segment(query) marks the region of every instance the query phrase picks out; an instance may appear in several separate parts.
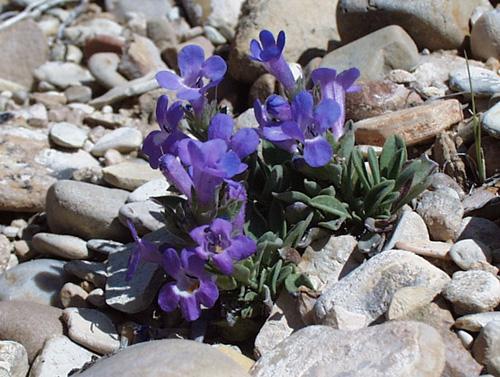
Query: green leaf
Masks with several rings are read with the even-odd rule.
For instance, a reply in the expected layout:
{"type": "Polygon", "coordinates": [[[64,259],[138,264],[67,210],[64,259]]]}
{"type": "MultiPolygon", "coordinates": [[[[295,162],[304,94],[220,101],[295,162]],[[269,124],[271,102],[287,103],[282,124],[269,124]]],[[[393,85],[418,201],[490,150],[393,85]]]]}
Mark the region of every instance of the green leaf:
{"type": "Polygon", "coordinates": [[[294,273],[289,275],[288,275],[286,279],[285,280],[285,287],[289,293],[294,293],[298,291],[298,290],[301,286],[305,286],[311,289],[315,289],[314,288],[310,280],[304,274],[298,273],[294,273]]]}
{"type": "Polygon", "coordinates": [[[217,285],[221,290],[228,291],[236,289],[238,285],[236,281],[233,277],[224,275],[217,275],[216,281],[217,285]]]}
{"type": "Polygon", "coordinates": [[[340,157],[345,159],[349,159],[354,148],[355,142],[355,136],[353,128],[353,123],[350,121],[345,124],[345,132],[339,141],[339,146],[336,154],[340,157]]]}
{"type": "Polygon", "coordinates": [[[320,195],[310,200],[309,205],[314,208],[328,214],[333,215],[340,217],[350,218],[350,215],[343,203],[334,197],[324,195],[320,195]]]}
{"type": "Polygon", "coordinates": [[[312,181],[307,179],[304,179],[304,189],[307,194],[307,195],[312,197],[317,195],[321,190],[321,186],[316,181],[312,181]]]}
{"type": "Polygon", "coordinates": [[[332,220],[325,222],[319,222],[318,225],[319,226],[326,229],[333,231],[337,231],[342,225],[345,222],[346,218],[344,217],[334,220],[332,220]]]}
{"type": "Polygon", "coordinates": [[[273,196],[278,199],[284,202],[291,204],[298,202],[301,202],[307,204],[310,200],[310,198],[306,195],[301,192],[297,191],[286,191],[288,192],[277,193],[273,193],[273,196]]]}
{"type": "Polygon", "coordinates": [[[314,213],[310,213],[306,219],[299,222],[299,223],[295,224],[291,231],[288,233],[283,242],[283,247],[295,247],[297,243],[301,240],[305,232],[313,219],[314,213]]]}
{"type": "Polygon", "coordinates": [[[365,199],[365,212],[367,216],[373,216],[383,200],[385,199],[385,197],[393,191],[395,184],[394,180],[386,180],[373,187],[368,193],[365,199]]]}
{"type": "Polygon", "coordinates": [[[366,170],[361,154],[358,149],[355,149],[351,155],[351,157],[352,163],[363,187],[366,191],[370,190],[372,186],[372,182],[370,182],[370,178],[366,170]]]}
{"type": "Polygon", "coordinates": [[[373,179],[373,184],[376,185],[381,182],[380,172],[380,168],[377,156],[375,151],[372,147],[368,147],[368,161],[373,179]]]}
{"type": "Polygon", "coordinates": [[[387,139],[384,145],[379,161],[380,167],[380,171],[382,176],[388,179],[396,179],[400,172],[402,167],[407,159],[407,153],[405,144],[403,139],[397,135],[393,135],[387,139]]]}

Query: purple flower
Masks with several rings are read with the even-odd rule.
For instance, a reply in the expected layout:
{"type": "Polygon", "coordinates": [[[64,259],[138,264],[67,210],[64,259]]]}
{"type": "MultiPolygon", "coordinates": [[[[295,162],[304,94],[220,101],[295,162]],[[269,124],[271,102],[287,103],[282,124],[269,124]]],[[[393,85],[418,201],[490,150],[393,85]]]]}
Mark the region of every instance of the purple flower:
{"type": "Polygon", "coordinates": [[[213,307],[219,296],[218,288],[212,277],[204,270],[205,261],[201,259],[192,251],[183,249],[179,257],[177,251],[171,248],[167,248],[163,253],[162,267],[176,281],[165,284],[161,289],[158,298],[158,303],[161,309],[166,312],[170,312],[179,307],[184,318],[189,321],[193,321],[199,318],[201,314],[201,304],[207,308],[213,307]]]}
{"type": "Polygon", "coordinates": [[[164,154],[168,153],[173,154],[177,154],[177,146],[178,142],[187,136],[178,129],[178,125],[184,114],[184,112],[180,102],[175,102],[168,109],[168,97],[163,95],[158,98],[156,109],[156,117],[160,127],[160,131],[152,131],[144,140],[142,148],[143,153],[148,156],[150,166],[154,169],[158,168],[159,162],[159,158],[164,154]]]}
{"type": "Polygon", "coordinates": [[[356,68],[352,68],[344,71],[337,75],[336,70],[328,68],[318,68],[312,72],[311,77],[314,83],[320,86],[322,100],[327,99],[333,100],[340,105],[340,114],[336,122],[332,127],[332,131],[335,138],[337,140],[343,135],[345,119],[345,99],[346,93],[352,93],[360,90],[359,85],[353,85],[360,75],[360,71],[356,68]]]}
{"type": "Polygon", "coordinates": [[[253,254],[256,250],[256,243],[248,237],[240,234],[233,235],[234,228],[232,223],[223,219],[217,218],[209,225],[204,225],[193,229],[190,233],[191,238],[199,245],[194,249],[199,257],[205,260],[211,260],[218,270],[227,275],[232,274],[234,268],[233,263],[247,258],[253,254]]]}
{"type": "Polygon", "coordinates": [[[128,262],[128,266],[126,276],[126,280],[129,281],[133,276],[141,260],[147,262],[156,263],[160,264],[162,260],[162,256],[157,247],[152,243],[146,240],[139,238],[136,230],[131,220],[127,218],[127,224],[135,242],[134,248],[132,250],[130,254],[128,262]]]}
{"type": "Polygon", "coordinates": [[[211,88],[217,85],[222,81],[227,69],[227,65],[221,57],[217,56],[212,56],[205,60],[205,55],[203,50],[200,46],[194,45],[189,45],[180,50],[178,57],[178,64],[180,72],[180,77],[171,71],[162,71],[156,74],[156,79],[161,87],[178,92],[176,97],[190,102],[196,115],[200,117],[206,100],[204,94],[211,88]]]}
{"type": "Polygon", "coordinates": [[[256,151],[259,143],[259,137],[256,131],[250,128],[244,128],[239,130],[233,135],[234,122],[232,117],[226,114],[218,113],[211,120],[208,131],[208,136],[209,140],[218,139],[224,140],[232,151],[236,153],[241,160],[256,151]]]}
{"type": "Polygon", "coordinates": [[[288,64],[282,55],[285,44],[285,33],[281,30],[276,41],[272,33],[267,30],[262,30],[259,35],[260,43],[254,39],[250,43],[251,59],[261,62],[267,70],[279,80],[288,91],[293,91],[295,87],[295,81],[291,70],[288,64]]]}

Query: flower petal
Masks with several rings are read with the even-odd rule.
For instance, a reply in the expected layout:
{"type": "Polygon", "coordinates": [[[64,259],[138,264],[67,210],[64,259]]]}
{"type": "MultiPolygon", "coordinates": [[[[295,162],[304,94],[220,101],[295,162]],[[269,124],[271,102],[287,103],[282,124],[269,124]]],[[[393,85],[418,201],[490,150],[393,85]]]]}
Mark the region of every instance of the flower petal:
{"type": "Polygon", "coordinates": [[[205,58],[204,50],[200,46],[196,45],[188,45],[181,49],[178,55],[178,64],[180,72],[186,86],[193,87],[196,83],[197,80],[200,75],[201,71],[205,58]]]}
{"type": "Polygon", "coordinates": [[[333,150],[331,146],[326,139],[321,136],[316,137],[305,141],[304,146],[304,158],[307,164],[312,167],[319,167],[323,166],[329,162],[332,158],[333,150]]]}
{"type": "Polygon", "coordinates": [[[262,48],[260,44],[257,40],[253,39],[250,44],[250,53],[251,51],[250,57],[252,60],[261,61],[262,48]]]}
{"type": "Polygon", "coordinates": [[[281,127],[284,133],[291,138],[303,142],[305,138],[304,136],[304,132],[295,121],[287,121],[282,123],[281,127]]]}
{"type": "Polygon", "coordinates": [[[202,277],[206,276],[205,266],[206,262],[197,255],[194,251],[186,249],[182,249],[180,257],[182,266],[184,270],[190,275],[198,277],[202,277]]]}
{"type": "Polygon", "coordinates": [[[179,304],[182,314],[185,319],[189,321],[194,321],[200,317],[201,313],[201,309],[199,304],[195,296],[191,295],[192,296],[180,297],[179,304]]]}
{"type": "Polygon", "coordinates": [[[264,138],[272,142],[276,142],[287,141],[291,139],[290,136],[285,133],[281,127],[282,126],[272,126],[270,127],[263,127],[262,130],[262,134],[264,138]]]}
{"type": "Polygon", "coordinates": [[[165,271],[173,278],[177,278],[180,272],[181,266],[181,261],[178,254],[176,250],[172,248],[167,248],[163,251],[162,262],[162,266],[165,271]]]}
{"type": "Polygon", "coordinates": [[[161,309],[166,312],[170,312],[174,311],[177,307],[179,303],[179,295],[177,295],[174,289],[175,283],[166,283],[160,290],[158,296],[158,303],[161,309]]]}
{"type": "Polygon", "coordinates": [[[248,128],[243,128],[238,131],[233,137],[231,141],[231,149],[237,154],[240,159],[242,159],[253,153],[257,150],[260,140],[258,134],[254,129],[248,128]]]}
{"type": "Polygon", "coordinates": [[[209,126],[208,131],[208,136],[209,140],[217,138],[223,140],[227,142],[231,139],[233,128],[234,121],[232,117],[226,114],[218,113],[212,119],[209,126]]]}
{"type": "Polygon", "coordinates": [[[219,80],[223,78],[227,70],[227,66],[224,60],[219,56],[212,56],[205,61],[202,66],[202,70],[203,76],[211,80],[219,80]]]}
{"type": "Polygon", "coordinates": [[[178,102],[173,103],[166,113],[165,116],[166,123],[169,127],[167,129],[171,132],[175,129],[180,121],[184,115],[184,110],[180,101],[176,101],[178,102]]]}
{"type": "Polygon", "coordinates": [[[170,183],[174,185],[182,194],[186,195],[186,197],[191,198],[191,190],[193,183],[190,177],[176,157],[170,154],[166,154],[161,157],[159,161],[159,167],[162,172],[170,183]]]}
{"type": "Polygon", "coordinates": [[[226,250],[224,252],[217,254],[213,254],[212,259],[213,263],[217,269],[221,272],[226,275],[231,275],[233,272],[234,268],[233,264],[233,260],[226,250]]]}
{"type": "Polygon", "coordinates": [[[284,31],[283,30],[279,32],[277,39],[277,46],[280,53],[281,54],[284,49],[286,41],[286,36],[284,31]]]}
{"type": "Polygon", "coordinates": [[[330,99],[323,99],[316,107],[314,117],[319,127],[319,132],[323,133],[331,127],[332,127],[341,114],[341,110],[339,104],[334,101],[330,99]]]}
{"type": "Polygon", "coordinates": [[[240,159],[236,153],[232,151],[228,151],[223,157],[220,162],[219,166],[223,170],[224,174],[223,178],[231,178],[236,175],[241,173],[242,171],[246,170],[246,165],[241,163],[240,159]]]}
{"type": "Polygon", "coordinates": [[[173,90],[177,90],[182,89],[183,85],[179,76],[178,77],[175,73],[168,71],[160,71],[155,76],[157,81],[160,86],[166,89],[173,90]]]}
{"type": "Polygon", "coordinates": [[[158,99],[156,105],[156,119],[160,126],[164,125],[168,122],[166,117],[168,108],[168,97],[165,95],[161,95],[158,99]]]}
{"type": "Polygon", "coordinates": [[[222,240],[226,241],[230,240],[231,236],[231,233],[233,228],[231,222],[228,221],[224,219],[219,218],[215,218],[217,219],[214,219],[210,226],[211,231],[217,236],[220,236],[222,240]]]}
{"type": "Polygon", "coordinates": [[[336,81],[346,90],[352,86],[356,80],[360,77],[360,73],[359,69],[355,68],[351,68],[341,72],[337,77],[336,81]]]}
{"type": "Polygon", "coordinates": [[[262,44],[263,49],[265,50],[269,48],[274,47],[276,44],[273,34],[268,30],[264,29],[259,34],[259,38],[262,44]]]}
{"type": "Polygon", "coordinates": [[[201,281],[200,287],[195,295],[198,301],[202,304],[207,308],[210,308],[214,306],[219,296],[219,291],[216,283],[210,280],[201,281]]]}
{"type": "Polygon", "coordinates": [[[304,132],[308,127],[313,116],[314,101],[312,95],[307,91],[303,90],[296,95],[292,101],[292,111],[293,117],[296,121],[299,126],[304,132]]]}
{"type": "Polygon", "coordinates": [[[241,235],[233,238],[231,246],[226,250],[233,260],[238,261],[242,260],[247,258],[255,253],[257,247],[255,241],[246,236],[241,235]]]}

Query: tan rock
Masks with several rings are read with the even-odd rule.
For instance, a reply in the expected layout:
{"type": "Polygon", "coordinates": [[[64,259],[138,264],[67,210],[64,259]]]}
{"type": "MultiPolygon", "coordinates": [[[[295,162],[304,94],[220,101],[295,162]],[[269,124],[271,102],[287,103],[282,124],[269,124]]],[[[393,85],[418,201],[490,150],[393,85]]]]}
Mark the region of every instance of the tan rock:
{"type": "Polygon", "coordinates": [[[436,295],[436,292],[426,287],[420,286],[414,287],[404,287],[395,292],[386,315],[389,320],[394,320],[403,318],[409,313],[423,306],[430,304],[436,295]]]}

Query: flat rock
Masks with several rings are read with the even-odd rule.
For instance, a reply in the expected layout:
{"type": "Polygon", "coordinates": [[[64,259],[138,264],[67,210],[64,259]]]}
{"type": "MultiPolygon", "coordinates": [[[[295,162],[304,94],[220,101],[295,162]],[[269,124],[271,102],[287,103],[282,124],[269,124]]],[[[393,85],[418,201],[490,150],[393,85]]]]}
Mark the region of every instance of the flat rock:
{"type": "Polygon", "coordinates": [[[68,262],[65,266],[65,270],[69,273],[81,279],[92,283],[97,287],[103,288],[106,282],[107,276],[106,268],[105,263],[82,260],[75,260],[68,262]]]}
{"type": "Polygon", "coordinates": [[[78,345],[65,336],[60,335],[51,338],[47,340],[41,352],[32,365],[29,377],[66,377],[74,369],[80,369],[84,364],[93,360],[97,355],[78,345]]]}
{"type": "Polygon", "coordinates": [[[326,55],[321,62],[321,66],[335,69],[339,72],[352,67],[357,67],[361,72],[361,80],[380,80],[393,69],[402,69],[410,71],[417,66],[419,59],[417,47],[409,35],[401,27],[394,25],[376,31],[348,44],[334,50],[326,55]]]}
{"type": "Polygon", "coordinates": [[[65,262],[52,259],[38,259],[22,263],[4,272],[0,277],[0,301],[9,301],[13,300],[30,301],[46,305],[60,306],[59,292],[64,283],[69,280],[69,275],[65,273],[64,268],[65,262]]]}
{"type": "Polygon", "coordinates": [[[398,250],[389,250],[381,253],[370,259],[341,280],[326,287],[316,303],[314,309],[316,318],[319,323],[342,329],[358,329],[367,326],[387,311],[394,294],[400,288],[412,286],[424,286],[439,294],[450,280],[447,274],[424,259],[409,252],[398,250]]]}
{"type": "Polygon", "coordinates": [[[114,15],[119,20],[123,22],[128,21],[127,13],[131,12],[141,14],[148,20],[152,20],[165,17],[172,7],[172,1],[156,0],[149,0],[143,1],[139,4],[134,0],[105,0],[105,6],[106,10],[114,15]]]}
{"type": "Polygon", "coordinates": [[[123,225],[127,227],[127,219],[131,220],[136,228],[137,232],[141,235],[143,235],[161,228],[165,225],[163,220],[164,216],[163,212],[164,208],[159,204],[151,200],[141,202],[134,202],[126,204],[120,208],[119,218],[123,225]]]}
{"type": "Polygon", "coordinates": [[[107,134],[98,140],[90,152],[96,156],[103,156],[106,151],[110,149],[114,149],[123,153],[127,153],[135,150],[139,148],[142,142],[142,135],[140,131],[134,128],[128,127],[121,127],[107,134]]]}
{"type": "Polygon", "coordinates": [[[167,190],[171,186],[163,176],[162,178],[154,179],[147,182],[137,188],[129,194],[127,201],[128,203],[133,202],[140,202],[145,201],[151,198],[163,196],[167,194],[167,190]]]}
{"type": "MultiPolygon", "coordinates": [[[[500,91],[500,76],[491,70],[479,67],[471,66],[470,69],[470,79],[472,82],[472,90],[477,97],[489,97],[500,91]]],[[[470,92],[469,76],[466,67],[450,72],[449,82],[450,88],[451,88],[459,92],[470,92]]]]}
{"type": "Polygon", "coordinates": [[[229,69],[232,76],[237,80],[252,83],[264,72],[260,64],[251,61],[249,57],[249,46],[252,39],[258,38],[259,32],[263,29],[268,29],[275,34],[284,29],[284,25],[294,25],[294,27],[285,28],[287,41],[284,54],[288,62],[295,62],[308,55],[315,55],[310,53],[315,50],[326,51],[329,40],[339,41],[334,17],[336,1],[322,0],[316,1],[314,7],[309,6],[301,0],[279,0],[275,1],[259,0],[253,0],[244,4],[242,8],[234,41],[230,56],[229,69]],[[307,13],[308,17],[302,17],[307,13]]]}
{"type": "Polygon", "coordinates": [[[58,150],[46,148],[39,152],[35,157],[35,161],[43,165],[48,174],[58,179],[70,179],[75,171],[82,169],[95,169],[100,167],[99,163],[91,154],[84,150],[79,150],[72,152],[63,152],[58,150]]]}
{"type": "Polygon", "coordinates": [[[83,46],[87,40],[99,36],[106,36],[115,37],[123,41],[122,32],[124,31],[122,26],[116,22],[109,19],[96,17],[77,24],[77,25],[68,27],[64,29],[64,36],[78,46],[83,46]]]}
{"type": "Polygon", "coordinates": [[[49,233],[42,233],[44,232],[35,234],[32,240],[32,243],[35,249],[42,254],[46,254],[67,259],[84,259],[90,256],[85,241],[77,237],[65,235],[61,235],[49,233]]]}
{"type": "Polygon", "coordinates": [[[423,219],[416,212],[409,210],[403,211],[390,237],[384,246],[384,250],[390,250],[395,248],[396,243],[400,242],[410,244],[420,241],[430,241],[427,227],[423,219]]]}
{"type": "Polygon", "coordinates": [[[200,377],[250,377],[244,368],[218,350],[208,345],[188,340],[174,339],[163,339],[137,344],[127,348],[108,358],[104,358],[100,360],[87,370],[77,375],[79,377],[99,377],[103,376],[116,377],[134,377],[139,375],[143,377],[175,377],[179,376],[200,377]],[[130,360],[135,360],[131,365],[130,360]],[[127,368],[122,367],[127,364],[127,368]]]}
{"type": "Polygon", "coordinates": [[[25,377],[29,371],[29,367],[27,354],[26,350],[22,344],[12,341],[0,341],[0,376],[7,377],[25,377]]]}
{"type": "Polygon", "coordinates": [[[48,192],[46,204],[47,218],[50,229],[55,233],[75,235],[85,239],[96,238],[105,238],[117,240],[126,240],[129,236],[126,228],[121,225],[118,219],[118,213],[128,196],[128,192],[123,190],[106,188],[82,182],[68,181],[62,180],[53,185],[48,192]]]}
{"type": "Polygon", "coordinates": [[[393,320],[402,319],[411,312],[429,304],[430,304],[436,295],[436,292],[424,286],[412,286],[408,287],[404,287],[395,292],[392,299],[386,315],[389,320],[393,320]]]}
{"type": "Polygon", "coordinates": [[[488,272],[479,270],[471,270],[469,271],[459,271],[454,273],[451,281],[443,292],[444,297],[452,303],[457,314],[468,314],[492,311],[500,302],[500,283],[497,277],[488,272]]]}
{"type": "Polygon", "coordinates": [[[13,246],[10,242],[10,241],[4,234],[0,234],[0,275],[5,271],[8,265],[11,253],[12,249],[13,251],[13,246]]]}
{"type": "Polygon", "coordinates": [[[460,103],[454,99],[450,100],[437,101],[429,104],[401,110],[385,114],[356,122],[354,126],[355,127],[356,139],[358,143],[365,144],[382,146],[387,138],[395,134],[401,136],[409,146],[432,140],[438,134],[464,119],[460,103]]]}
{"type": "Polygon", "coordinates": [[[53,336],[63,334],[63,325],[59,317],[62,315],[62,310],[51,306],[38,304],[33,302],[13,301],[0,302],[0,339],[16,341],[24,346],[28,354],[28,360],[31,363],[42,348],[46,340],[53,336]]]}
{"type": "Polygon", "coordinates": [[[118,72],[118,68],[120,61],[120,57],[118,54],[111,52],[99,52],[92,54],[88,61],[88,67],[90,71],[94,76],[100,85],[101,85],[105,88],[110,89],[125,84],[129,81],[118,72]]]}
{"type": "Polygon", "coordinates": [[[91,73],[86,69],[75,63],[69,62],[50,61],[43,64],[34,70],[34,74],[37,79],[41,81],[46,81],[55,86],[61,89],[65,89],[70,86],[79,85],[86,83],[91,83],[94,79],[91,73]]]}
{"type": "Polygon", "coordinates": [[[485,365],[488,372],[496,376],[500,375],[500,321],[490,321],[482,330],[474,343],[472,351],[474,356],[481,364],[485,365]]]}
{"type": "Polygon", "coordinates": [[[491,251],[487,246],[478,241],[470,239],[464,239],[466,240],[461,240],[454,244],[450,249],[449,254],[452,260],[463,270],[484,269],[488,267],[495,268],[488,263],[492,261],[491,251]]]}
{"type": "Polygon", "coordinates": [[[500,138],[500,101],[494,105],[494,106],[484,113],[481,121],[484,129],[489,134],[494,137],[498,139],[500,138]]]}
{"type": "Polygon", "coordinates": [[[63,318],[68,327],[68,335],[71,340],[99,354],[106,354],[118,350],[120,344],[119,337],[114,324],[108,316],[96,309],[80,308],[68,308],[63,311],[63,318]]]}
{"type": "Polygon", "coordinates": [[[62,147],[71,148],[82,148],[87,138],[87,132],[75,125],[71,123],[65,122],[60,122],[53,125],[50,130],[50,136],[52,141],[56,144],[62,147]]]}
{"type": "Polygon", "coordinates": [[[89,294],[79,285],[69,282],[61,288],[60,294],[60,298],[63,308],[74,307],[86,307],[88,306],[86,301],[89,294]]]}
{"type": "Polygon", "coordinates": [[[498,59],[500,56],[500,11],[497,7],[497,9],[484,12],[478,20],[474,23],[471,34],[471,48],[474,55],[478,58],[486,60],[489,58],[494,58],[498,59]]]}
{"type": "Polygon", "coordinates": [[[310,326],[296,332],[258,360],[251,372],[253,377],[284,377],[321,376],[338,377],[345,376],[368,377],[440,377],[445,365],[445,350],[443,341],[437,330],[425,324],[406,321],[397,321],[354,331],[340,331],[327,326],[310,326]]]}
{"type": "Polygon", "coordinates": [[[440,333],[445,344],[445,356],[446,360],[445,367],[442,377],[477,377],[480,375],[483,368],[472,356],[470,352],[464,347],[459,338],[454,332],[441,328],[440,333]]]}
{"type": "Polygon", "coordinates": [[[454,325],[457,328],[474,332],[478,332],[491,321],[500,321],[500,312],[494,311],[496,312],[488,312],[472,314],[467,315],[457,318],[454,325]]]}
{"type": "Polygon", "coordinates": [[[156,179],[165,178],[160,171],[152,169],[145,161],[138,160],[135,162],[124,162],[109,166],[103,169],[103,177],[106,182],[115,187],[127,190],[132,191],[152,180],[156,179]]]}
{"type": "Polygon", "coordinates": [[[1,78],[7,80],[23,85],[27,89],[31,88],[34,80],[33,74],[33,70],[45,62],[48,57],[48,43],[44,34],[38,25],[31,19],[25,19],[5,29],[0,32],[0,44],[2,47],[2,55],[0,59],[0,66],[1,78]]]}

